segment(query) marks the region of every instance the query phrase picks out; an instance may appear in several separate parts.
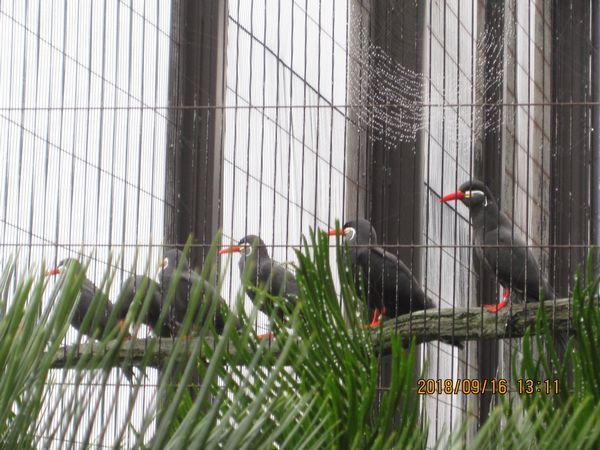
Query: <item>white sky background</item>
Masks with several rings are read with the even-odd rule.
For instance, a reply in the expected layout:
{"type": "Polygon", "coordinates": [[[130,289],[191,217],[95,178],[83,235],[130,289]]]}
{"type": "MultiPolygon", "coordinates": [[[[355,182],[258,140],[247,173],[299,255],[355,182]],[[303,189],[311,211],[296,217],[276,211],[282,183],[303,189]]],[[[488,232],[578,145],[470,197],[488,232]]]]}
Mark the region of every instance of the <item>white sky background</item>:
{"type": "MultiPolygon", "coordinates": [[[[20,246],[35,245],[23,248],[24,263],[36,265],[46,260],[49,264],[78,252],[81,244],[94,245],[85,251],[95,250],[98,264],[92,264],[89,279],[100,281],[110,249],[119,255],[121,244],[161,244],[163,234],[164,168],[166,110],[156,112],[134,108],[167,104],[168,40],[170,2],[135,2],[132,9],[127,2],[101,2],[17,1],[0,3],[0,36],[4,44],[0,57],[0,169],[4,182],[0,186],[0,234],[3,261],[20,246]],[[153,24],[158,21],[162,31],[158,32],[153,24]]],[[[130,269],[135,248],[126,248],[123,267],[130,269]]],[[[137,270],[143,270],[148,255],[141,247],[137,270]]]]}
{"type": "MultiPolygon", "coordinates": [[[[100,284],[110,252],[125,259],[118,267],[129,271],[134,260],[136,244],[140,245],[136,271],[143,274],[149,255],[149,243],[162,244],[166,131],[166,110],[143,110],[142,106],[167,106],[170,1],[17,1],[0,1],[0,175],[0,259],[3,263],[20,248],[19,268],[38,267],[44,261],[51,265],[63,258],[76,255],[83,243],[86,256],[95,251],[95,258],[88,271],[88,278],[100,284]]],[[[103,406],[96,417],[94,437],[106,421],[115,433],[119,430],[108,401],[115,393],[109,388],[103,406]]],[[[142,412],[148,408],[152,389],[145,389],[136,402],[133,422],[137,426],[142,412]]],[[[57,385],[49,392],[48,405],[58,400],[60,384],[73,379],[59,370],[53,378],[57,385]]],[[[115,300],[121,284],[121,273],[117,273],[110,297],[115,300]]],[[[127,395],[120,395],[121,412],[129,409],[127,395]]],[[[147,383],[156,384],[156,375],[149,370],[147,383]]],[[[108,383],[116,383],[119,371],[113,371],[108,383]]],[[[151,264],[158,263],[159,249],[155,249],[151,264]]],[[[110,431],[104,443],[112,441],[110,431]]],[[[62,418],[59,408],[54,419],[62,418]]],[[[71,329],[69,341],[76,335],[71,329]]]]}

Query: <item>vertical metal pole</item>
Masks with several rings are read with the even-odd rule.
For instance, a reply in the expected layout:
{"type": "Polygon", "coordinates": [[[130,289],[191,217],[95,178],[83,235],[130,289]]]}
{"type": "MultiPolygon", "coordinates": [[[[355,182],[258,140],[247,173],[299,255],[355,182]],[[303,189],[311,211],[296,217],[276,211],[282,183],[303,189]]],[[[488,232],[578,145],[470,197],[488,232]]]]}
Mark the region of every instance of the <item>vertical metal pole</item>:
{"type": "Polygon", "coordinates": [[[172,0],[172,16],[169,94],[169,122],[166,173],[166,199],[168,206],[165,215],[165,243],[182,245],[191,233],[194,237],[194,244],[201,244],[192,250],[191,261],[194,266],[201,265],[220,223],[219,197],[221,190],[221,175],[220,171],[223,103],[225,29],[227,24],[227,2],[216,0],[172,0]]]}
{"type": "Polygon", "coordinates": [[[584,263],[587,251],[582,246],[595,241],[590,224],[597,221],[590,215],[597,213],[596,202],[599,182],[590,169],[599,167],[593,162],[598,153],[592,151],[590,137],[597,143],[596,125],[592,134],[589,129],[593,125],[588,107],[568,104],[588,101],[590,97],[590,82],[597,87],[597,71],[590,77],[590,55],[590,40],[593,33],[597,33],[597,25],[593,31],[589,31],[592,2],[569,2],[553,0],[553,33],[552,66],[553,100],[555,104],[552,109],[552,139],[550,215],[551,219],[551,243],[565,246],[578,245],[578,247],[553,249],[551,256],[552,277],[551,282],[557,295],[566,295],[572,286],[577,267],[584,263]]]}
{"type": "MultiPolygon", "coordinates": [[[[190,253],[190,261],[193,267],[201,267],[221,221],[220,199],[222,178],[221,169],[223,127],[224,123],[222,107],[224,100],[226,27],[227,23],[227,2],[220,0],[172,0],[169,82],[169,103],[166,160],[164,239],[166,245],[182,246],[192,234],[194,245],[190,253]]],[[[196,373],[192,381],[199,386],[201,381],[196,373]]]]}
{"type": "MultiPolygon", "coordinates": [[[[500,129],[485,130],[481,160],[475,160],[476,176],[484,180],[500,202],[502,163],[502,134],[500,129]]],[[[504,83],[493,84],[499,69],[498,62],[503,65],[504,57],[499,58],[484,59],[483,63],[485,68],[484,76],[485,94],[484,101],[487,106],[483,108],[484,123],[502,123],[503,109],[494,106],[502,103],[504,83]]],[[[505,27],[504,14],[506,9],[504,0],[494,0],[485,3],[485,24],[489,32],[484,36],[497,42],[504,42],[505,27]]],[[[478,343],[478,363],[480,379],[494,379],[497,372],[499,352],[497,340],[478,343]]],[[[480,299],[494,299],[498,292],[495,276],[489,273],[485,268],[482,261],[476,261],[476,269],[480,277],[478,292],[480,299]]],[[[482,427],[489,415],[493,402],[493,393],[485,393],[479,397],[478,426],[482,427]]],[[[503,46],[502,53],[506,50],[503,46]]]]}
{"type": "MultiPolygon", "coordinates": [[[[423,204],[422,200],[423,177],[422,156],[418,150],[420,146],[420,132],[414,142],[388,142],[383,130],[378,129],[374,131],[381,134],[380,139],[372,142],[365,169],[368,173],[366,216],[370,219],[377,232],[378,240],[380,244],[420,244],[423,237],[421,220],[423,204]]],[[[420,1],[378,2],[371,2],[371,18],[372,42],[383,49],[393,60],[407,69],[416,72],[421,72],[422,38],[424,31],[424,2],[420,1]]],[[[417,279],[421,279],[420,251],[407,247],[388,249],[406,263],[417,279]]],[[[380,368],[380,389],[383,391],[390,387],[391,377],[390,368],[391,357],[382,357],[380,368]]],[[[420,372],[420,366],[415,364],[415,379],[420,372]]],[[[374,90],[382,86],[373,85],[368,88],[374,90]]]]}
{"type": "MultiPolygon", "coordinates": [[[[592,148],[592,174],[591,185],[592,207],[592,244],[596,246],[600,245],[600,105],[597,103],[600,102],[600,0],[593,0],[591,5],[592,11],[591,35],[592,37],[592,71],[591,75],[592,95],[592,99],[594,103],[592,110],[592,131],[591,136],[592,140],[591,144],[592,148]]],[[[600,253],[599,249],[595,249],[594,257],[595,269],[594,273],[598,273],[598,269],[600,266],[600,253]]]]}

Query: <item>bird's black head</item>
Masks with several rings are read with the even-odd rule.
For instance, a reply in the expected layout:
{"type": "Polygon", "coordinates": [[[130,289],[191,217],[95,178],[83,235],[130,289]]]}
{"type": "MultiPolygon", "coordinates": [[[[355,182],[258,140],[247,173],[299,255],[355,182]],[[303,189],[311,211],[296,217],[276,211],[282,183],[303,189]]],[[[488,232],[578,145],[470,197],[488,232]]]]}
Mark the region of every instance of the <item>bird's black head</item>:
{"type": "Polygon", "coordinates": [[[73,258],[67,258],[60,261],[56,267],[46,272],[46,276],[50,276],[57,275],[70,268],[70,267],[74,267],[78,271],[82,269],[82,264],[77,259],[73,258]]]}
{"type": "Polygon", "coordinates": [[[183,269],[186,270],[189,268],[189,262],[183,251],[177,248],[170,248],[164,252],[163,258],[159,265],[161,269],[161,273],[163,276],[167,276],[175,272],[175,271],[183,260],[183,269]]]}
{"type": "Polygon", "coordinates": [[[444,195],[441,199],[442,202],[446,202],[454,200],[461,200],[465,206],[471,209],[482,206],[486,206],[490,203],[495,203],[496,201],[490,189],[480,180],[473,179],[463,183],[456,192],[444,195]]]}
{"type": "Polygon", "coordinates": [[[341,229],[333,229],[328,232],[329,235],[338,235],[343,236],[343,239],[351,245],[373,245],[377,243],[377,236],[375,230],[369,221],[363,218],[359,218],[359,219],[346,222],[341,229]]]}
{"type": "Polygon", "coordinates": [[[259,236],[255,235],[247,235],[238,242],[238,246],[243,256],[247,258],[251,256],[257,255],[261,258],[269,258],[269,254],[265,243],[259,236]]]}
{"type": "Polygon", "coordinates": [[[247,235],[240,240],[237,245],[232,246],[219,250],[220,255],[231,253],[240,253],[243,258],[254,257],[257,255],[261,258],[269,258],[267,247],[263,240],[258,235],[247,235]]]}

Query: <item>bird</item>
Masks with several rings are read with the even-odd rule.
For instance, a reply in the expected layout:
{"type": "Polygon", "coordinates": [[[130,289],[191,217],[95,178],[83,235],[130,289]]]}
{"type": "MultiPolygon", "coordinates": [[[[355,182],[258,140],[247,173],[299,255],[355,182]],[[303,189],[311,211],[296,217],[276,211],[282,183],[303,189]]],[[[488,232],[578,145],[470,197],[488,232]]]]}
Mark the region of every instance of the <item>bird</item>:
{"type": "Polygon", "coordinates": [[[503,300],[496,304],[483,306],[490,312],[496,313],[507,305],[513,290],[519,294],[520,299],[538,301],[542,290],[546,298],[555,298],[554,291],[548,282],[542,275],[538,262],[524,240],[514,232],[514,226],[510,220],[499,208],[497,201],[489,188],[481,180],[473,179],[462,184],[457,191],[445,195],[439,200],[445,203],[450,201],[459,200],[470,210],[476,254],[480,257],[491,274],[497,276],[497,280],[503,288],[503,300]]]}
{"type": "Polygon", "coordinates": [[[196,309],[197,316],[194,320],[194,324],[204,325],[206,318],[200,315],[211,310],[213,305],[211,302],[216,301],[214,321],[215,329],[218,334],[222,334],[225,324],[224,310],[228,309],[226,301],[220,296],[214,286],[193,270],[183,252],[175,247],[166,251],[160,265],[162,270],[159,276],[159,284],[163,294],[162,310],[169,292],[169,288],[177,273],[177,269],[180,268],[180,275],[167,318],[168,327],[173,330],[178,330],[183,323],[187,313],[193,290],[196,285],[200,286],[201,293],[196,309]]]}
{"type": "MultiPolygon", "coordinates": [[[[392,318],[415,311],[430,309],[436,307],[435,303],[425,294],[419,283],[404,262],[394,255],[377,245],[377,235],[375,229],[367,219],[359,218],[347,222],[340,228],[335,228],[328,231],[328,236],[342,236],[348,246],[350,265],[355,281],[356,290],[360,294],[365,290],[364,294],[370,309],[374,311],[372,321],[366,327],[373,328],[378,327],[386,317],[392,318]]],[[[443,340],[443,341],[462,349],[462,344],[443,340]]]]}
{"type": "MultiPolygon", "coordinates": [[[[111,319],[113,319],[113,305],[106,294],[96,287],[96,285],[86,277],[84,277],[81,285],[74,312],[70,324],[82,334],[94,339],[100,339],[113,329],[111,325],[111,319]],[[92,318],[86,322],[85,319],[88,314],[93,314],[92,318]],[[94,306],[95,310],[91,310],[94,306]]],[[[82,272],[82,264],[77,260],[73,258],[68,258],[59,262],[57,266],[46,273],[46,276],[54,276],[72,268],[77,273],[82,272]]],[[[125,376],[129,382],[133,381],[133,371],[131,367],[122,366],[121,368],[125,376]]],[[[124,323],[120,321],[114,325],[122,327],[124,323]]]]}
{"type": "Polygon", "coordinates": [[[151,295],[146,315],[142,319],[142,323],[150,327],[153,333],[158,334],[161,337],[174,337],[176,334],[176,326],[166,318],[162,323],[160,329],[157,333],[158,324],[163,305],[164,299],[163,291],[160,285],[154,280],[146,276],[132,275],[124,282],[119,296],[119,300],[115,306],[117,310],[117,317],[121,322],[125,320],[127,314],[138,292],[143,290],[142,299],[142,303],[146,301],[146,296],[151,295]]]}
{"type": "Polygon", "coordinates": [[[352,271],[355,276],[356,289],[360,293],[363,288],[358,275],[361,271],[365,283],[368,306],[374,313],[370,327],[375,327],[381,324],[380,317],[394,317],[416,311],[435,307],[433,301],[426,296],[410,270],[401,260],[391,253],[378,246],[376,231],[368,220],[361,218],[345,223],[341,228],[331,229],[327,232],[331,236],[342,236],[349,246],[349,257],[352,271]]]}
{"type": "MultiPolygon", "coordinates": [[[[71,325],[82,334],[95,339],[101,338],[108,331],[109,319],[113,310],[113,306],[106,294],[96,287],[96,285],[86,277],[84,277],[81,285],[79,294],[71,321],[71,325]],[[84,319],[89,312],[93,305],[96,308],[93,312],[92,320],[84,324],[84,319]]],[[[73,258],[68,258],[63,260],[54,268],[46,272],[46,276],[54,276],[72,268],[77,273],[82,272],[82,264],[77,260],[73,258]]]]}
{"type": "MultiPolygon", "coordinates": [[[[272,259],[269,255],[265,242],[258,235],[246,235],[237,244],[220,250],[218,254],[240,253],[241,257],[238,263],[241,279],[248,282],[246,293],[251,300],[255,301],[257,288],[264,289],[270,296],[285,298],[285,306],[289,313],[295,308],[298,298],[298,288],[294,274],[282,264],[272,259]]],[[[271,298],[265,298],[259,309],[270,317],[275,315],[281,320],[285,320],[285,313],[271,298]]]]}

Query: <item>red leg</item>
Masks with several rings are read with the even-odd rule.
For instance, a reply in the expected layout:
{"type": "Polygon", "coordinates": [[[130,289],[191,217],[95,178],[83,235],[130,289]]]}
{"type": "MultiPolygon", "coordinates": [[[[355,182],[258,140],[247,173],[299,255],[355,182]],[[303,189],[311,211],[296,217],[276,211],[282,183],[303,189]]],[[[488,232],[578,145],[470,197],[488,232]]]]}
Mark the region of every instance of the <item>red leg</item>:
{"type": "Polygon", "coordinates": [[[492,313],[496,313],[508,305],[508,301],[510,297],[510,289],[506,288],[505,287],[503,294],[503,299],[500,303],[493,305],[484,305],[485,309],[490,312],[492,313]]]}
{"type": "Polygon", "coordinates": [[[375,308],[371,324],[365,325],[365,328],[375,328],[379,326],[383,323],[383,319],[386,315],[387,313],[387,309],[385,308],[380,312],[379,308],[375,308]]]}
{"type": "Polygon", "coordinates": [[[273,334],[272,332],[268,332],[268,333],[261,334],[257,336],[258,339],[262,341],[262,340],[267,339],[271,340],[272,338],[273,340],[273,334]]]}

